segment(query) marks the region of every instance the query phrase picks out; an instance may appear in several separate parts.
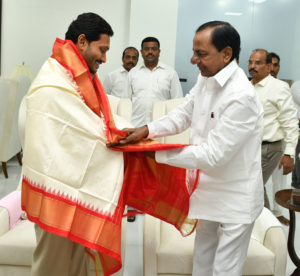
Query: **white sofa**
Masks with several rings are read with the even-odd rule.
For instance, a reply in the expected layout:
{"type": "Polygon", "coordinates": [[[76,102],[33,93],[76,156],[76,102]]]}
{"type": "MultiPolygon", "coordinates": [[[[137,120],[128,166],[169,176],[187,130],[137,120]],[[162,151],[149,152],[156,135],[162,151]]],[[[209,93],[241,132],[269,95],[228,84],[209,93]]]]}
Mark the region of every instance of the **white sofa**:
{"type": "MultiPolygon", "coordinates": [[[[144,227],[144,243],[143,247],[144,257],[144,276],[183,276],[192,274],[194,241],[195,233],[187,237],[183,238],[178,231],[172,226],[153,217],[146,215],[144,227]]],[[[279,222],[268,209],[264,209],[262,213],[255,223],[251,238],[247,257],[243,271],[243,275],[252,276],[264,275],[285,276],[287,256],[287,247],[285,235],[279,222]]],[[[153,105],[153,121],[166,114],[176,106],[182,102],[183,98],[180,99],[170,100],[162,102],[158,102],[153,105]]],[[[177,143],[188,144],[188,130],[186,132],[180,135],[166,137],[161,142],[170,143],[177,143]]]]}
{"type": "Polygon", "coordinates": [[[30,83],[30,79],[25,77],[17,80],[5,78],[0,78],[0,142],[0,161],[2,162],[2,166],[3,172],[6,178],[8,178],[8,173],[6,163],[13,157],[18,154],[19,163],[21,164],[21,146],[18,134],[18,112],[21,100],[26,93],[29,87],[30,83]]]}
{"type": "MultiPolygon", "coordinates": [[[[9,229],[9,216],[7,210],[4,208],[0,207],[0,276],[25,276],[30,275],[33,251],[34,251],[36,244],[35,232],[33,223],[27,220],[21,221],[17,226],[10,230],[9,229]]],[[[109,99],[112,111],[130,122],[131,118],[131,101],[127,99],[120,99],[113,96],[109,96],[109,99]]],[[[127,218],[123,218],[122,223],[122,259],[123,265],[125,258],[126,232],[127,218]]],[[[23,120],[25,122],[24,116],[26,116],[26,107],[22,104],[22,110],[20,110],[20,116],[23,120]]],[[[90,269],[91,275],[95,275],[94,270],[94,264],[91,260],[90,264],[91,270],[90,269]]],[[[113,275],[119,276],[123,275],[123,268],[118,272],[113,275]]],[[[23,126],[21,124],[20,133],[24,133],[22,129],[23,126]]],[[[19,202],[15,204],[21,204],[19,202]]],[[[21,135],[22,138],[24,134],[21,135]]]]}
{"type": "MultiPolygon", "coordinates": [[[[195,233],[187,237],[182,237],[178,230],[174,227],[146,214],[144,228],[144,276],[183,276],[192,275],[194,242],[195,233]]],[[[264,209],[262,213],[255,223],[250,242],[246,261],[244,265],[243,272],[243,276],[260,276],[264,275],[269,276],[285,276],[287,256],[287,247],[285,235],[281,226],[276,218],[268,209],[264,209]]]]}

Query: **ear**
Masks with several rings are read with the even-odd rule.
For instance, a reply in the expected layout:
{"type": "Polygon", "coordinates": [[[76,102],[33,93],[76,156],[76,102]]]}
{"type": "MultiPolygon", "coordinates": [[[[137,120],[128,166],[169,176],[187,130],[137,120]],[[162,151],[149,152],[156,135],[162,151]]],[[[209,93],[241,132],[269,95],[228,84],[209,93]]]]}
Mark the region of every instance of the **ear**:
{"type": "Polygon", "coordinates": [[[223,54],[223,59],[225,64],[228,64],[230,61],[232,57],[233,53],[232,48],[229,46],[227,46],[222,50],[223,54]]]}
{"type": "Polygon", "coordinates": [[[88,42],[86,38],[85,34],[80,34],[78,37],[76,45],[79,50],[80,51],[84,50],[88,45],[88,42]]]}

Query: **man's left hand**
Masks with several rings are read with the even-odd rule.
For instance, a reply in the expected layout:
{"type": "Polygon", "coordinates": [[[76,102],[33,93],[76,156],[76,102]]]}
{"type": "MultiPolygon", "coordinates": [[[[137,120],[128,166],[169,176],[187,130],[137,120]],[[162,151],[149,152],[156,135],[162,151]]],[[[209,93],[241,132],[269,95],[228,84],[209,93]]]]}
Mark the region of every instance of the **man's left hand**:
{"type": "Polygon", "coordinates": [[[285,175],[293,171],[294,167],[294,159],[289,156],[285,155],[284,155],[281,160],[279,166],[279,168],[280,170],[282,166],[283,168],[283,175],[285,175]]]}

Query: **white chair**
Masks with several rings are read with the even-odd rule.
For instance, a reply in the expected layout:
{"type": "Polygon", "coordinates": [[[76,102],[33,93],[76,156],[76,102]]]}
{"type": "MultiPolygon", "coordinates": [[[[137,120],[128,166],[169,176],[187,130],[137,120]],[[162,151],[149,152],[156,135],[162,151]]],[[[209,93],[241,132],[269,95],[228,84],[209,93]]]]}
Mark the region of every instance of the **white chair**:
{"type": "Polygon", "coordinates": [[[16,155],[18,156],[18,160],[21,166],[21,146],[18,133],[18,112],[20,104],[22,99],[26,93],[30,85],[30,79],[26,77],[16,80],[10,79],[0,78],[0,99],[1,97],[0,106],[0,161],[2,162],[2,166],[3,172],[6,178],[8,178],[7,166],[6,162],[16,155]]]}
{"type": "MultiPolygon", "coordinates": [[[[144,276],[175,276],[192,275],[194,242],[195,233],[187,237],[183,238],[175,227],[146,214],[144,228],[144,276]]],[[[269,276],[285,276],[287,256],[287,247],[285,235],[283,230],[276,218],[268,209],[264,210],[255,223],[252,235],[250,242],[246,261],[244,265],[243,272],[243,276],[260,276],[264,275],[269,276]]]]}
{"type": "MultiPolygon", "coordinates": [[[[153,121],[160,118],[165,115],[167,114],[174,108],[182,102],[184,98],[175,98],[177,99],[173,99],[165,101],[159,101],[154,103],[153,106],[152,115],[152,119],[153,121]]],[[[162,143],[174,144],[179,143],[189,144],[189,129],[181,133],[171,136],[166,137],[162,137],[158,139],[156,139],[162,143]]]]}
{"type": "MultiPolygon", "coordinates": [[[[144,253],[144,276],[181,276],[192,275],[194,242],[195,233],[185,238],[181,236],[177,229],[169,224],[145,214],[143,251],[144,253]]],[[[256,221],[254,227],[251,238],[246,261],[244,265],[243,275],[252,276],[272,275],[275,276],[285,276],[287,257],[287,247],[285,235],[279,222],[268,209],[264,209],[262,213],[256,221]]],[[[153,119],[157,119],[166,114],[183,100],[177,99],[155,103],[153,107],[153,119]]],[[[188,144],[188,132],[181,136],[180,135],[165,137],[163,142],[168,143],[177,143],[188,144]]]]}
{"type": "MultiPolygon", "coordinates": [[[[0,276],[29,276],[30,274],[33,253],[36,245],[36,239],[35,235],[34,224],[28,220],[23,220],[15,227],[9,230],[9,216],[7,210],[4,208],[0,207],[0,276]]],[[[131,101],[127,99],[120,99],[113,96],[109,96],[112,112],[117,114],[130,122],[131,116],[131,101]]],[[[126,232],[127,218],[123,218],[122,223],[122,261],[124,265],[126,238],[126,232]]],[[[19,115],[22,121],[25,122],[26,114],[26,107],[23,102],[19,115]]],[[[90,265],[91,268],[90,275],[95,275],[93,262],[91,260],[90,265]]],[[[123,276],[123,268],[113,275],[119,276],[123,276]]],[[[21,138],[22,136],[24,140],[24,136],[22,128],[24,128],[24,123],[20,128],[21,138]]],[[[20,205],[20,202],[15,203],[20,205]]],[[[20,189],[19,185],[18,189],[20,189]]]]}

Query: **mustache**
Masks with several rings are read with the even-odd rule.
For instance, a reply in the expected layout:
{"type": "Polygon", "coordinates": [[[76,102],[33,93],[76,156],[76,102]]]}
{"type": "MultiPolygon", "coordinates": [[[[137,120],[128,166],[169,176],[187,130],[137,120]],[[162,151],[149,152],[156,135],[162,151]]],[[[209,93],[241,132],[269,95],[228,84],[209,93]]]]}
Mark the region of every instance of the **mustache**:
{"type": "Polygon", "coordinates": [[[254,69],[250,69],[249,72],[254,72],[259,73],[254,69]]]}
{"type": "Polygon", "coordinates": [[[130,62],[131,63],[127,63],[127,65],[131,65],[134,66],[134,63],[130,62]]]}

